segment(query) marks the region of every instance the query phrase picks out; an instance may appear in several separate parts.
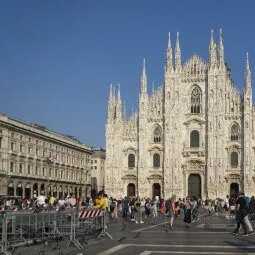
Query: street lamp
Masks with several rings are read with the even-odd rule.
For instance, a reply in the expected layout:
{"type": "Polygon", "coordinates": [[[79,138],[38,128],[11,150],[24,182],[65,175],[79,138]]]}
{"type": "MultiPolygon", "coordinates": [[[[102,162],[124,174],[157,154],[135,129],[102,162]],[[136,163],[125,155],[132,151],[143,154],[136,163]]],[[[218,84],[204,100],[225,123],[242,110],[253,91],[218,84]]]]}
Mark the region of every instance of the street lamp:
{"type": "Polygon", "coordinates": [[[50,182],[49,184],[50,172],[50,168],[49,168],[51,163],[52,165],[55,161],[55,158],[47,157],[45,160],[47,164],[48,168],[48,179],[47,188],[48,196],[51,195],[50,182]]]}
{"type": "Polygon", "coordinates": [[[82,171],[81,169],[80,174],[79,182],[76,183],[79,184],[79,188],[78,193],[80,197],[82,194],[83,193],[79,191],[82,191],[82,185],[84,185],[83,180],[85,179],[85,183],[87,186],[87,175],[89,171],[90,170],[86,170],[85,174],[85,178],[84,179],[83,176],[82,171]]]}
{"type": "Polygon", "coordinates": [[[87,198],[87,193],[88,187],[87,183],[88,179],[87,181],[88,178],[87,177],[89,170],[86,170],[85,174],[85,178],[86,192],[86,196],[87,198]]]}

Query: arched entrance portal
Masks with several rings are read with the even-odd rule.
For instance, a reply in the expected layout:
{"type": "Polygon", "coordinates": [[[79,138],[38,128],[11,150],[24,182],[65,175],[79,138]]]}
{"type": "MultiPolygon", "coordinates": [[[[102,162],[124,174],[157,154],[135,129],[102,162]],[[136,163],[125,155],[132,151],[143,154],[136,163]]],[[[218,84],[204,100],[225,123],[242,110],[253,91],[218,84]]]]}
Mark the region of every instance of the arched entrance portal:
{"type": "Polygon", "coordinates": [[[157,195],[160,199],[161,194],[160,196],[161,192],[161,187],[159,183],[154,183],[152,187],[152,196],[153,200],[157,195]]]}
{"type": "Polygon", "coordinates": [[[192,174],[189,176],[188,183],[188,195],[191,197],[196,196],[198,199],[198,197],[201,198],[201,178],[199,174],[192,174]]]}
{"type": "Polygon", "coordinates": [[[127,196],[135,196],[135,184],[133,183],[129,183],[127,187],[127,196]]]}
{"type": "Polygon", "coordinates": [[[230,186],[230,195],[232,196],[236,196],[237,198],[239,191],[239,187],[238,183],[231,183],[230,186]]]}

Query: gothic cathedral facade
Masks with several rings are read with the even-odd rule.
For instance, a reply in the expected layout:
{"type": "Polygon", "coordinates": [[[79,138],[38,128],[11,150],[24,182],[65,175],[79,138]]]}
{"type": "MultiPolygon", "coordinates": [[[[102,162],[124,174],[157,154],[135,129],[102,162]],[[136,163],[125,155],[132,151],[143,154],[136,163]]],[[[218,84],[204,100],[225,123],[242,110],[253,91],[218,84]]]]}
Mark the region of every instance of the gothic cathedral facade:
{"type": "Polygon", "coordinates": [[[195,54],[182,65],[181,58],[181,52],[178,32],[174,54],[172,54],[171,40],[169,35],[163,85],[148,95],[147,90],[147,77],[144,60],[141,81],[141,85],[139,97],[139,111],[135,112],[127,119],[125,109],[122,104],[119,88],[116,96],[115,89],[111,86],[108,104],[108,116],[106,126],[105,190],[108,195],[118,198],[131,195],[153,198],[157,196],[168,199],[174,193],[177,197],[194,196],[205,198],[226,197],[226,195],[235,195],[240,191],[244,191],[248,195],[254,195],[255,187],[254,156],[255,143],[254,139],[255,111],[252,100],[251,74],[249,65],[248,52],[247,57],[243,92],[241,94],[234,85],[231,76],[230,70],[224,59],[224,49],[221,29],[217,48],[212,31],[209,46],[209,58],[208,63],[195,54]]]}

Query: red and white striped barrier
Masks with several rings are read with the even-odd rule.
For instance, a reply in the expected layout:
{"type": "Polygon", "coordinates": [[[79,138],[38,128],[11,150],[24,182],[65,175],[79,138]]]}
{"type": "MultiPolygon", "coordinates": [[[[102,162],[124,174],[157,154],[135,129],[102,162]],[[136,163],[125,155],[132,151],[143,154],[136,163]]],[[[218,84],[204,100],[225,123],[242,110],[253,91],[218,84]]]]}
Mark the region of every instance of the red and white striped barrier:
{"type": "Polygon", "coordinates": [[[89,211],[83,211],[79,213],[79,218],[88,218],[92,217],[103,216],[103,211],[101,210],[91,210],[89,211]]]}

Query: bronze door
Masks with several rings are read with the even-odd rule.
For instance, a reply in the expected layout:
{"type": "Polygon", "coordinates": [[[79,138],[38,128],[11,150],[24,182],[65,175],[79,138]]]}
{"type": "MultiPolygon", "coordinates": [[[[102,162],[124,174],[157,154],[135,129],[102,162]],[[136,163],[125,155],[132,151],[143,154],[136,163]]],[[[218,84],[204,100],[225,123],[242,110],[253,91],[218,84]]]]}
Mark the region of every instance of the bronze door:
{"type": "Polygon", "coordinates": [[[199,174],[192,174],[189,176],[188,183],[188,193],[189,197],[193,197],[195,196],[197,198],[201,198],[201,178],[199,174]]]}

